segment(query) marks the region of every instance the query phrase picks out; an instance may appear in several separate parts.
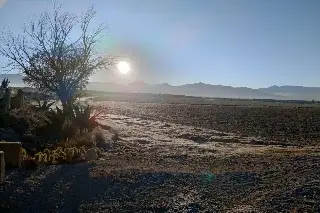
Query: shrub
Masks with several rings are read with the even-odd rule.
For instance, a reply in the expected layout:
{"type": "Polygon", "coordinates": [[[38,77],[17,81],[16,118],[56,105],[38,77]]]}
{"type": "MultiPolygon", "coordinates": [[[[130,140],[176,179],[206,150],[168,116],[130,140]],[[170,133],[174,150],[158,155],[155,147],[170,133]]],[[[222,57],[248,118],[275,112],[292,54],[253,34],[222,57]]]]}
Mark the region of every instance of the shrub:
{"type": "Polygon", "coordinates": [[[101,111],[99,111],[94,113],[94,109],[90,105],[84,106],[79,105],[75,105],[73,106],[74,112],[74,117],[76,125],[79,127],[81,133],[84,129],[91,131],[98,126],[97,120],[98,116],[103,112],[101,111]]]}
{"type": "Polygon", "coordinates": [[[62,126],[62,130],[61,131],[63,140],[64,139],[71,138],[79,134],[80,132],[79,128],[75,124],[75,123],[69,120],[66,120],[62,126]]]}
{"type": "Polygon", "coordinates": [[[42,110],[47,111],[51,109],[51,108],[55,103],[55,101],[50,103],[49,104],[47,100],[46,100],[41,104],[40,100],[38,98],[37,101],[38,105],[37,109],[40,110],[42,110]]]}
{"type": "Polygon", "coordinates": [[[32,132],[37,133],[36,130],[38,130],[43,127],[47,125],[50,121],[47,116],[46,113],[42,113],[36,112],[29,107],[23,107],[25,108],[11,110],[10,113],[10,126],[15,132],[23,134],[27,132],[34,133],[32,132]]]}
{"type": "Polygon", "coordinates": [[[105,136],[102,131],[98,130],[94,132],[93,131],[94,137],[94,141],[95,139],[96,145],[97,147],[105,149],[107,144],[105,136]]]}
{"type": "Polygon", "coordinates": [[[1,89],[5,89],[9,87],[10,80],[9,82],[8,78],[4,78],[2,82],[0,87],[1,89]]]}
{"type": "Polygon", "coordinates": [[[74,147],[79,148],[84,146],[88,148],[91,148],[95,146],[95,142],[92,139],[92,133],[83,133],[85,134],[78,135],[69,139],[67,139],[63,140],[56,145],[65,148],[69,148],[74,147]]]}
{"type": "Polygon", "coordinates": [[[27,153],[25,149],[21,148],[21,152],[22,158],[28,155],[27,154],[27,153]]]}

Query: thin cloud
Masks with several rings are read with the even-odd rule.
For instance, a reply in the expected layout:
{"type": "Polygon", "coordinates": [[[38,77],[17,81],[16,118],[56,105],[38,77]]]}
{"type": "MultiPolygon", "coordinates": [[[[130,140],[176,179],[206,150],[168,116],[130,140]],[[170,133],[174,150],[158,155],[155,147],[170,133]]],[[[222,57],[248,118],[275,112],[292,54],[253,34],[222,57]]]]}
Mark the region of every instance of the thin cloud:
{"type": "Polygon", "coordinates": [[[7,1],[8,0],[0,0],[0,8],[2,8],[7,1]]]}

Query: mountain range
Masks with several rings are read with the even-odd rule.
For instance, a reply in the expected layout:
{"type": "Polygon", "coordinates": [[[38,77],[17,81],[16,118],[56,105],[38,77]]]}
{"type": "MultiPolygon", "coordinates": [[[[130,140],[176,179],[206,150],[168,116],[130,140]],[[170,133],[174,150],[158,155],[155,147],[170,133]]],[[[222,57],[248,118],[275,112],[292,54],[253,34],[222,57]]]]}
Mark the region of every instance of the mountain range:
{"type": "MultiPolygon", "coordinates": [[[[93,90],[113,92],[138,93],[145,93],[182,95],[206,97],[238,98],[253,99],[268,99],[291,100],[320,100],[320,87],[286,86],[272,86],[265,88],[254,89],[245,87],[235,87],[219,85],[214,85],[202,83],[187,84],[178,86],[173,86],[167,83],[159,84],[149,84],[142,81],[136,81],[125,85],[111,82],[90,82],[86,89],[93,90]]],[[[5,78],[9,78],[11,86],[18,87],[24,86],[21,74],[0,74],[0,81],[5,78]]]]}

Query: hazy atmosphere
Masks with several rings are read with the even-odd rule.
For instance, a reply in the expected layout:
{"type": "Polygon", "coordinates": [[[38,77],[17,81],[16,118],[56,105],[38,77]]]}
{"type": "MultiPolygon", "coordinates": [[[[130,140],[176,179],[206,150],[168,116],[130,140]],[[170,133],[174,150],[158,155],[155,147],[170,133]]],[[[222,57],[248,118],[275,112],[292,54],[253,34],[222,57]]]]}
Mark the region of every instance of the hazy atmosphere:
{"type": "Polygon", "coordinates": [[[0,0],[0,212],[129,213],[286,213],[320,213],[320,0],[54,0],[0,0]]]}
{"type": "MultiPolygon", "coordinates": [[[[233,86],[242,86],[254,88],[266,87],[274,85],[287,85],[320,86],[320,24],[320,2],[315,0],[300,1],[296,0],[269,1],[207,0],[198,1],[194,0],[102,0],[86,1],[70,0],[66,1],[57,0],[55,4],[63,6],[63,10],[78,13],[82,13],[93,4],[97,13],[94,23],[107,23],[108,29],[105,33],[105,37],[99,47],[111,54],[124,56],[131,66],[131,71],[126,75],[104,72],[91,77],[92,81],[125,83],[138,80],[150,83],[166,83],[177,85],[200,82],[233,86]]],[[[52,9],[54,1],[46,0],[0,0],[0,28],[9,28],[15,33],[20,31],[22,24],[34,15],[38,15],[45,9],[52,9]]]]}

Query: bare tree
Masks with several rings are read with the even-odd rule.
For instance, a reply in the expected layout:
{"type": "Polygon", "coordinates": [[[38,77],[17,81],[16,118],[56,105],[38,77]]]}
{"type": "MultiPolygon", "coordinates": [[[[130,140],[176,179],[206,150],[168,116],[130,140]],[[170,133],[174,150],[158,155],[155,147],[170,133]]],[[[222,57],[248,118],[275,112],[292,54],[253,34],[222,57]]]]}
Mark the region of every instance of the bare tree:
{"type": "Polygon", "coordinates": [[[25,83],[29,85],[48,92],[54,93],[59,99],[65,109],[70,106],[79,93],[87,85],[89,77],[98,69],[108,69],[112,63],[112,59],[97,53],[96,47],[101,38],[101,34],[105,28],[101,25],[94,29],[89,30],[89,26],[95,15],[95,11],[91,8],[81,17],[65,12],[61,12],[61,7],[54,7],[54,11],[52,15],[47,11],[42,14],[38,19],[34,19],[24,27],[23,33],[16,35],[12,33],[3,33],[0,37],[0,54],[8,59],[6,66],[11,70],[19,70],[23,74],[25,83]]]}

